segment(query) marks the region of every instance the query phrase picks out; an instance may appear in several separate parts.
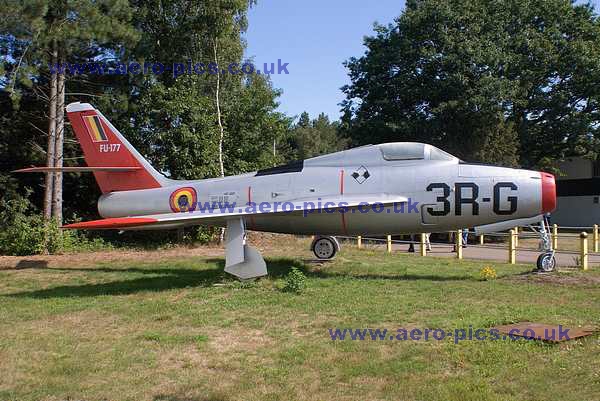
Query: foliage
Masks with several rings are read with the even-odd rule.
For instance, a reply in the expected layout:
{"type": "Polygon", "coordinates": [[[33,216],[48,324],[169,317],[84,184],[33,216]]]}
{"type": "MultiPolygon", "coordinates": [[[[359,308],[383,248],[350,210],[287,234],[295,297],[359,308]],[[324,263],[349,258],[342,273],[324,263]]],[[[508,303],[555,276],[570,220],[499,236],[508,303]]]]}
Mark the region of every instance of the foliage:
{"type": "Polygon", "coordinates": [[[45,221],[40,214],[36,212],[28,198],[31,191],[27,191],[27,196],[21,196],[15,193],[5,193],[0,198],[0,255],[31,255],[45,253],[51,253],[83,251],[93,251],[112,247],[100,238],[90,238],[75,231],[61,230],[55,220],[45,221]]]}
{"type": "Polygon", "coordinates": [[[302,293],[305,289],[307,284],[306,281],[306,277],[303,272],[296,267],[292,267],[289,273],[285,277],[285,284],[282,290],[285,292],[290,292],[298,294],[302,293]]]}
{"type": "Polygon", "coordinates": [[[41,215],[35,214],[29,216],[25,214],[29,205],[26,199],[18,199],[8,200],[2,199],[0,202],[0,254],[13,255],[24,255],[39,254],[44,252],[46,248],[51,252],[56,251],[59,245],[58,237],[59,237],[58,229],[55,223],[51,222],[44,222],[41,215]],[[47,244],[45,238],[49,238],[47,244]]]}
{"type": "Polygon", "coordinates": [[[0,25],[0,45],[7,53],[2,59],[5,87],[17,105],[24,89],[43,85],[48,71],[48,64],[51,60],[51,49],[57,48],[60,62],[90,61],[108,53],[118,54],[120,46],[136,43],[140,35],[130,24],[133,12],[127,0],[102,0],[93,2],[82,0],[71,1],[63,0],[27,0],[21,1],[3,0],[0,9],[0,16],[3,21],[0,25]]]}
{"type": "Polygon", "coordinates": [[[600,23],[591,6],[564,0],[505,0],[501,1],[473,0],[411,0],[392,26],[375,26],[376,35],[365,39],[366,55],[346,62],[352,83],[343,88],[346,95],[343,124],[356,144],[411,140],[433,143],[464,159],[545,167],[551,159],[597,151],[600,116],[600,87],[595,84],[600,78],[600,23]]]}
{"type": "Polygon", "coordinates": [[[348,145],[346,139],[340,136],[340,128],[338,122],[330,122],[328,117],[323,113],[311,121],[308,112],[302,112],[297,123],[290,132],[288,142],[292,154],[294,159],[304,159],[345,149],[348,145]]]}
{"type": "Polygon", "coordinates": [[[220,227],[211,227],[199,226],[194,228],[194,233],[192,241],[197,242],[204,245],[217,241],[219,237],[220,227]]]}
{"type": "MultiPolygon", "coordinates": [[[[159,61],[166,65],[191,60],[208,64],[214,60],[215,54],[220,64],[242,63],[245,44],[241,36],[247,26],[246,13],[253,1],[239,0],[190,2],[186,0],[103,0],[99,1],[29,0],[24,1],[0,0],[0,50],[6,57],[0,58],[0,118],[0,191],[24,197],[26,187],[32,190],[27,213],[34,213],[41,204],[44,176],[30,174],[9,177],[8,171],[25,166],[45,164],[46,135],[49,49],[55,39],[59,42],[69,62],[102,61],[112,66],[118,61],[159,61]]],[[[159,74],[67,76],[67,101],[90,101],[162,172],[175,179],[207,178],[219,175],[217,156],[218,134],[215,103],[216,75],[182,75],[175,79],[170,73],[159,74]]],[[[279,93],[266,76],[227,75],[220,76],[221,106],[226,135],[224,143],[225,169],[227,175],[250,171],[282,163],[289,157],[286,139],[291,123],[290,119],[276,111],[279,93]]],[[[64,178],[65,218],[72,221],[76,215],[86,219],[97,218],[96,202],[100,194],[92,174],[65,174],[64,178]]],[[[118,237],[112,233],[102,233],[103,238],[133,244],[174,243],[174,234],[129,234],[118,237]]],[[[67,125],[65,147],[65,165],[81,164],[81,151],[67,125]]],[[[210,235],[200,234],[200,241],[209,241],[210,235]]],[[[34,221],[22,223],[35,227],[34,221]]]]}
{"type": "Polygon", "coordinates": [[[495,269],[489,266],[487,266],[483,268],[479,271],[480,279],[484,281],[493,280],[497,278],[497,274],[495,269]]]}

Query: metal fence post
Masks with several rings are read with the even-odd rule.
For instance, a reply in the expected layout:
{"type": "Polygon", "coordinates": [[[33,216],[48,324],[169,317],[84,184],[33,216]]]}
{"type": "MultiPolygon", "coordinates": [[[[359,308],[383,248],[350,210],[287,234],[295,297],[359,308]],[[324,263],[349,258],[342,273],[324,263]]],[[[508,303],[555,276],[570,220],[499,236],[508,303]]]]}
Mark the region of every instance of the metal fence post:
{"type": "Polygon", "coordinates": [[[425,233],[421,233],[420,236],[420,254],[421,256],[425,256],[427,255],[426,244],[426,235],[425,233]]]}
{"type": "Polygon", "coordinates": [[[596,224],[594,224],[593,229],[593,249],[596,254],[599,250],[599,238],[598,225],[596,224]]]}
{"type": "Polygon", "coordinates": [[[480,245],[484,245],[485,244],[484,240],[484,236],[482,233],[479,237],[479,241],[480,245]]]}
{"type": "Polygon", "coordinates": [[[556,252],[558,245],[558,228],[557,224],[553,224],[552,229],[552,247],[556,252]]]}
{"type": "Polygon", "coordinates": [[[458,229],[455,233],[455,243],[457,259],[463,259],[462,239],[462,230],[458,229]]]}
{"type": "Polygon", "coordinates": [[[516,249],[519,245],[519,227],[515,227],[514,230],[515,234],[514,241],[514,246],[516,249]]]}
{"type": "Polygon", "coordinates": [[[357,236],[357,245],[358,249],[361,249],[362,245],[362,238],[361,236],[357,236]]]}
{"type": "Polygon", "coordinates": [[[580,267],[584,270],[588,270],[588,235],[585,231],[580,234],[580,262],[581,266],[580,267]]]}
{"type": "Polygon", "coordinates": [[[390,253],[392,252],[392,237],[391,235],[387,235],[387,252],[390,253]]]}
{"type": "Polygon", "coordinates": [[[516,254],[515,239],[516,235],[514,229],[511,229],[509,233],[509,256],[508,261],[511,265],[516,263],[516,254]]]}

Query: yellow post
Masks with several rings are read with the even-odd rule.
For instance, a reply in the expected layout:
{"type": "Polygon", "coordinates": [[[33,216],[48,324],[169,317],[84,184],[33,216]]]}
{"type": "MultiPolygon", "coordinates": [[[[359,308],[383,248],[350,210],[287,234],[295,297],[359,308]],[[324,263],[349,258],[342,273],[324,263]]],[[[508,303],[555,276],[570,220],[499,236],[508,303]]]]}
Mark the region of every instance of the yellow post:
{"type": "Polygon", "coordinates": [[[588,270],[588,235],[585,231],[580,234],[580,260],[581,268],[584,270],[588,270]]]}
{"type": "Polygon", "coordinates": [[[552,229],[552,246],[553,250],[557,250],[558,244],[558,228],[557,224],[553,224],[552,229]]]}
{"type": "Polygon", "coordinates": [[[515,242],[516,234],[514,229],[512,229],[511,231],[510,229],[509,240],[509,256],[508,261],[511,265],[516,263],[516,251],[515,242]]]}
{"type": "Polygon", "coordinates": [[[462,239],[462,230],[457,230],[455,234],[455,239],[456,253],[457,259],[463,259],[462,239]]]}
{"type": "Polygon", "coordinates": [[[392,252],[392,239],[391,235],[387,235],[387,252],[390,253],[392,252]]]}
{"type": "Polygon", "coordinates": [[[362,245],[362,238],[361,236],[357,236],[357,245],[358,249],[361,249],[362,245]]]}
{"type": "Polygon", "coordinates": [[[599,252],[599,235],[598,226],[596,223],[593,227],[593,249],[595,253],[599,252]]]}
{"type": "Polygon", "coordinates": [[[422,233],[420,235],[420,254],[421,256],[425,256],[427,255],[426,244],[426,234],[422,233]]]}
{"type": "Polygon", "coordinates": [[[484,240],[484,236],[482,233],[479,237],[479,241],[480,245],[484,245],[485,244],[484,240]]]}
{"type": "Polygon", "coordinates": [[[514,229],[515,235],[514,240],[514,244],[515,248],[517,248],[519,244],[519,227],[515,227],[514,229]]]}

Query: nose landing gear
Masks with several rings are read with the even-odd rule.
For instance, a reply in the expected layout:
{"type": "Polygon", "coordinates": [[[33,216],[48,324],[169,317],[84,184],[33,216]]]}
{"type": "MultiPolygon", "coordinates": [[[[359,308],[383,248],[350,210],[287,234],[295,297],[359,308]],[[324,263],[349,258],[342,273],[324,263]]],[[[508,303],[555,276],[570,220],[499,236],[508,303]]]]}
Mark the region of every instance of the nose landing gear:
{"type": "Polygon", "coordinates": [[[546,217],[540,222],[539,230],[536,230],[534,226],[530,226],[533,231],[537,233],[540,237],[541,241],[541,248],[542,252],[539,256],[536,263],[537,271],[548,272],[554,271],[556,267],[556,263],[555,252],[552,247],[552,243],[550,238],[549,231],[547,228],[546,217]]]}
{"type": "Polygon", "coordinates": [[[553,252],[547,252],[540,254],[537,260],[536,264],[539,271],[548,272],[554,271],[556,267],[556,260],[553,252]]]}

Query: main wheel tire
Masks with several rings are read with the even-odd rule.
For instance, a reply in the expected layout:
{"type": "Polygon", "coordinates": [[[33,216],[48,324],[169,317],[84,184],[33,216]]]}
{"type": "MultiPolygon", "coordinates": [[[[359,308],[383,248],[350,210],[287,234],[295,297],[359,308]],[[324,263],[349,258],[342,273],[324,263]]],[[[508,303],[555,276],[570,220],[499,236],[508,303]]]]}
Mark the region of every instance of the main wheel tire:
{"type": "Polygon", "coordinates": [[[552,252],[546,252],[548,253],[543,253],[538,257],[537,262],[536,264],[539,271],[547,272],[551,272],[555,270],[556,266],[556,259],[552,252]]]}
{"type": "Polygon", "coordinates": [[[322,237],[317,239],[314,243],[313,248],[313,252],[318,259],[332,259],[335,255],[337,251],[336,245],[332,239],[327,237],[322,237]]]}

